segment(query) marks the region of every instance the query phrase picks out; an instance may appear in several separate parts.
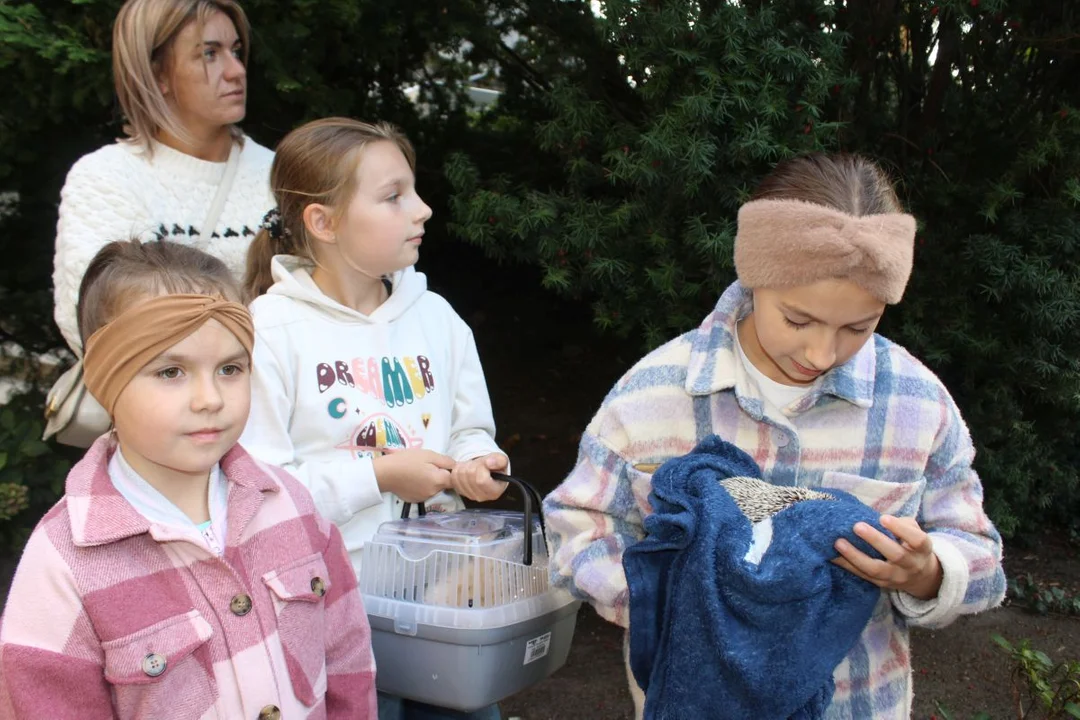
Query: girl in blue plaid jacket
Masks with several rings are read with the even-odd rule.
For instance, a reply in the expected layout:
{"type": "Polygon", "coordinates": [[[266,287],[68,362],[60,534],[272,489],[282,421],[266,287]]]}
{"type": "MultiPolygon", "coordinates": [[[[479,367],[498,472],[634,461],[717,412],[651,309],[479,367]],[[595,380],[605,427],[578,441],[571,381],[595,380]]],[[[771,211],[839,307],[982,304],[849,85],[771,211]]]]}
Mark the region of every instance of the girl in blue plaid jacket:
{"type": "MultiPolygon", "coordinates": [[[[912,690],[908,627],[943,627],[958,617],[997,606],[1005,592],[1000,536],[984,512],[982,484],[972,467],[974,446],[956,405],[938,378],[907,351],[874,332],[886,306],[900,301],[912,269],[915,220],[904,212],[886,175],[870,161],[855,155],[810,155],[781,163],[739,211],[735,261],[738,278],[699,327],[650,352],[619,380],[582,436],[577,466],[545,501],[555,583],[592,604],[603,618],[627,627],[628,595],[622,552],[644,536],[643,521],[650,511],[651,472],[665,460],[688,453],[703,438],[714,433],[750,454],[772,484],[848,491],[882,514],[881,522],[896,540],[860,523],[853,530],[883,556],[876,560],[840,539],[835,563],[881,588],[880,601],[861,637],[834,673],[835,690],[828,719],[910,718],[912,690]]],[[[634,692],[640,716],[641,693],[634,692]]]]}

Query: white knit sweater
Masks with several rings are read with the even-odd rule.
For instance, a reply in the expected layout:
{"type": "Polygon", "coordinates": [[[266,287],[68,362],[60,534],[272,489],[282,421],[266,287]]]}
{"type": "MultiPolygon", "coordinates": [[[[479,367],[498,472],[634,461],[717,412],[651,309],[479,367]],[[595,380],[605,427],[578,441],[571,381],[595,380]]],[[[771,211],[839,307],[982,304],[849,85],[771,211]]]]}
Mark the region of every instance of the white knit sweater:
{"type": "Polygon", "coordinates": [[[79,159],[70,170],[61,193],[53,278],[56,322],[70,347],[82,354],[75,309],[81,280],[93,256],[108,242],[136,237],[145,240],[159,238],[196,246],[223,260],[239,280],[243,274],[247,249],[265,213],[275,204],[269,185],[269,173],[274,153],[246,137],[234,181],[218,222],[212,233],[202,227],[225,169],[225,162],[207,162],[155,142],[152,157],[130,143],[119,142],[106,146],[79,159]]]}

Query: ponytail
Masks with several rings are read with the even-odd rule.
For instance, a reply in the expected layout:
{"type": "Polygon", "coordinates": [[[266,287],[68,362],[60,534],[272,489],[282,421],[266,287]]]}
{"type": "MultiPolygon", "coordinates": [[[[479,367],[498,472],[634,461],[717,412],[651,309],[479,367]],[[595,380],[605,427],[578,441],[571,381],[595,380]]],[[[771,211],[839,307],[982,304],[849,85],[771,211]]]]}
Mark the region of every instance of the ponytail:
{"type": "Polygon", "coordinates": [[[249,303],[266,292],[273,283],[271,268],[271,262],[274,256],[281,253],[275,240],[268,229],[261,227],[248,249],[243,287],[244,301],[249,303]]]}

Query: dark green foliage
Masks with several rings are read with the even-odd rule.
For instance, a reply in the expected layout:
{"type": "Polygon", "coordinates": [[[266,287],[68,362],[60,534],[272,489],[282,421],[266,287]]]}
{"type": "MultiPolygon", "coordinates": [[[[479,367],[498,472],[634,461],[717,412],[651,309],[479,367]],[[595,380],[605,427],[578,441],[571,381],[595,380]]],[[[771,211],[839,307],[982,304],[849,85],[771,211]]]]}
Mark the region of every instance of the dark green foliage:
{"type": "Polygon", "coordinates": [[[650,345],[692,325],[710,305],[732,275],[733,216],[757,178],[780,158],[824,146],[838,127],[823,120],[834,88],[852,81],[842,69],[841,33],[829,32],[831,9],[820,9],[819,24],[807,25],[812,10],[800,3],[774,3],[755,15],[733,5],[714,2],[706,13],[696,2],[604,3],[605,18],[582,17],[581,3],[556,3],[548,23],[530,15],[519,20],[524,32],[531,28],[527,49],[547,71],[540,87],[514,87],[514,76],[506,78],[513,102],[481,119],[480,125],[509,156],[453,157],[447,173],[458,192],[453,209],[456,232],[498,257],[535,261],[544,265],[546,286],[561,292],[595,298],[595,318],[601,327],[644,334],[650,345]],[[585,28],[564,38],[559,32],[568,25],[585,28]],[[480,184],[481,166],[493,179],[480,184]]]}
{"type": "Polygon", "coordinates": [[[38,394],[22,394],[0,408],[0,503],[0,548],[19,548],[36,522],[63,492],[64,480],[71,462],[79,454],[68,449],[58,450],[41,441],[43,409],[38,394]]]}
{"type": "Polygon", "coordinates": [[[593,301],[598,326],[640,336],[649,347],[698,323],[734,274],[731,261],[735,210],[773,162],[796,153],[820,148],[863,152],[879,159],[897,181],[902,198],[920,220],[915,274],[904,303],[888,314],[881,330],[930,364],[954,394],[973,432],[990,512],[1006,535],[1071,518],[1080,505],[1080,481],[1074,435],[1080,416],[1080,342],[1075,331],[1080,309],[1077,245],[1080,231],[1080,12],[1067,0],[962,0],[849,3],[790,0],[775,2],[671,2],[602,2],[604,19],[582,21],[581,3],[542,4],[555,20],[543,21],[534,3],[521,21],[524,49],[545,72],[538,88],[528,76],[507,71],[509,102],[479,123],[503,152],[452,156],[446,171],[455,188],[453,230],[493,257],[540,264],[553,291],[593,301]]]}
{"type": "MultiPolygon", "coordinates": [[[[921,221],[915,276],[905,302],[887,316],[883,330],[929,363],[954,393],[971,426],[992,515],[1008,535],[1076,514],[1080,489],[1074,430],[1080,418],[1077,245],[1080,237],[1080,18],[1069,0],[965,0],[829,3],[820,0],[606,1],[599,19],[584,0],[402,2],[254,0],[243,3],[254,25],[247,132],[267,146],[301,121],[331,113],[390,120],[402,126],[419,147],[421,190],[437,212],[428,237],[439,241],[441,219],[452,215],[453,231],[496,259],[536,264],[552,290],[591,303],[599,326],[653,345],[698,323],[733,276],[731,253],[736,208],[776,160],[812,149],[855,149],[879,158],[900,183],[901,195],[921,221]],[[484,67],[504,94],[495,112],[471,113],[461,103],[461,79],[484,67]],[[404,86],[419,85],[420,107],[406,100],[404,86]]],[[[0,3],[0,192],[18,192],[17,212],[0,212],[0,341],[39,354],[62,344],[51,321],[51,261],[59,190],[72,161],[120,134],[110,74],[111,24],[120,0],[19,0],[0,3]]],[[[42,394],[38,388],[10,407],[18,434],[0,435],[0,511],[31,503],[13,519],[22,527],[41,506],[36,493],[63,476],[65,455],[35,455],[42,394]],[[13,468],[23,468],[36,479],[13,481],[13,468]],[[2,486],[28,484],[29,496],[2,486]]],[[[450,268],[469,255],[448,242],[425,243],[425,268],[450,268]]],[[[37,382],[38,370],[31,361],[24,371],[37,382]]]]}
{"type": "Polygon", "coordinates": [[[1069,658],[1056,663],[1043,651],[1033,648],[1026,637],[1014,645],[1003,637],[995,634],[991,639],[1009,656],[1013,666],[1013,685],[1017,701],[1018,718],[1080,719],[1080,660],[1069,658]]]}
{"type": "Polygon", "coordinates": [[[1010,578],[1008,584],[1008,599],[1014,605],[1028,609],[1041,615],[1052,613],[1080,616],[1080,594],[1071,594],[1061,587],[1056,585],[1042,585],[1033,579],[1029,573],[1015,578],[1010,578]]]}

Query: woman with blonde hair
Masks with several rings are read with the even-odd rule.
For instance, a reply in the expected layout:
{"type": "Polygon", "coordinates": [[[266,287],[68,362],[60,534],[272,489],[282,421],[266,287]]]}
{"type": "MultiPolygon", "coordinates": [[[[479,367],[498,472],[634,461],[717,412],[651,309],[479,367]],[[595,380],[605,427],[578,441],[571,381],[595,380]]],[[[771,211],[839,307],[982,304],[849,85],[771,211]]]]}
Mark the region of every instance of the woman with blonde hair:
{"type": "Polygon", "coordinates": [[[69,172],[61,194],[53,275],[56,323],[73,351],[82,356],[75,309],[81,279],[93,255],[110,241],[132,237],[165,239],[199,248],[223,260],[237,279],[242,276],[248,246],[273,201],[268,182],[273,153],[244,135],[236,125],[245,117],[249,28],[244,10],[233,0],[128,0],[118,13],[113,30],[113,74],[118,99],[124,115],[126,136],[79,159],[69,172]]]}

